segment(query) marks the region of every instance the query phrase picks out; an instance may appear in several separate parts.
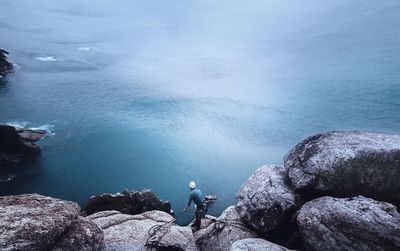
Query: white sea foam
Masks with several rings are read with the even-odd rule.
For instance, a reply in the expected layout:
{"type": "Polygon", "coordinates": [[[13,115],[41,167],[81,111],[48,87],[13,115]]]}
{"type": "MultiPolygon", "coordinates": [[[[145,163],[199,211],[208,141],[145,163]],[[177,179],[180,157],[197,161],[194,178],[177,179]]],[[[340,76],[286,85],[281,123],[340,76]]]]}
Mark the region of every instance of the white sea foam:
{"type": "Polygon", "coordinates": [[[8,174],[0,176],[0,183],[5,183],[10,181],[14,179],[16,176],[15,174],[8,174]]]}
{"type": "Polygon", "coordinates": [[[48,134],[49,135],[55,135],[54,130],[54,125],[50,124],[44,124],[46,125],[42,125],[37,127],[28,127],[28,129],[35,130],[45,130],[48,134]]]}
{"type": "Polygon", "coordinates": [[[55,62],[60,61],[60,59],[56,57],[52,56],[45,56],[43,57],[36,57],[37,60],[47,62],[55,62]]]}
{"type": "Polygon", "coordinates": [[[52,136],[56,134],[53,132],[55,127],[53,124],[46,124],[38,126],[30,126],[30,123],[25,121],[18,122],[14,121],[10,122],[8,122],[5,124],[12,126],[20,128],[24,128],[32,130],[42,130],[46,131],[48,135],[52,136]]]}
{"type": "Polygon", "coordinates": [[[17,121],[14,121],[10,122],[5,123],[10,126],[21,128],[26,128],[28,126],[29,122],[24,121],[20,121],[16,122],[17,121]]]}
{"type": "Polygon", "coordinates": [[[77,50],[82,51],[89,51],[92,49],[89,47],[80,47],[78,48],[77,49],[77,50]]]}

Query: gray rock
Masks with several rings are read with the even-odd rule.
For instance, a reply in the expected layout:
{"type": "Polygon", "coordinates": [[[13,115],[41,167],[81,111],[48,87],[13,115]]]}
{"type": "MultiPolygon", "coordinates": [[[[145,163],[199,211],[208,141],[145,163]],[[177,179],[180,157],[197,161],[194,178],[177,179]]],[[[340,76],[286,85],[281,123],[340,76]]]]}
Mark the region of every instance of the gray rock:
{"type": "Polygon", "coordinates": [[[102,230],[96,224],[89,220],[83,217],[79,216],[76,220],[74,220],[66,231],[58,240],[56,244],[51,249],[55,251],[67,250],[74,251],[72,250],[81,251],[96,251],[104,249],[104,235],[102,230]]]}
{"type": "Polygon", "coordinates": [[[105,246],[106,250],[146,250],[153,248],[176,250],[197,250],[193,237],[192,230],[188,227],[182,227],[175,224],[174,219],[170,214],[160,211],[151,211],[135,215],[123,214],[117,211],[101,211],[87,217],[99,226],[104,231],[105,246]]]}
{"type": "Polygon", "coordinates": [[[56,199],[35,194],[25,194],[21,195],[0,197],[0,249],[5,250],[38,250],[49,249],[77,217],[80,210],[79,206],[75,203],[56,199]]]}
{"type": "Polygon", "coordinates": [[[242,222],[238,213],[236,210],[235,206],[229,206],[216,220],[216,222],[210,224],[205,228],[198,231],[194,233],[194,237],[196,241],[196,243],[200,250],[205,250],[210,251],[229,250],[232,244],[236,241],[242,239],[256,237],[256,234],[252,231],[242,222]]]}
{"type": "Polygon", "coordinates": [[[274,165],[267,165],[261,167],[255,171],[241,187],[236,197],[238,202],[236,207],[242,220],[258,231],[266,234],[270,231],[275,229],[295,211],[300,205],[299,197],[292,189],[286,176],[286,172],[283,167],[274,165]]]}
{"type": "Polygon", "coordinates": [[[132,191],[126,190],[121,193],[113,194],[105,194],[91,197],[84,211],[89,215],[101,211],[106,211],[115,210],[127,214],[139,214],[148,211],[157,210],[166,212],[171,214],[171,205],[169,201],[164,201],[159,199],[155,193],[149,189],[146,189],[140,192],[138,191],[132,191]]]}
{"type": "Polygon", "coordinates": [[[232,244],[230,251],[289,251],[291,250],[284,247],[260,238],[248,238],[246,239],[239,240],[235,242],[232,244]]]}
{"type": "Polygon", "coordinates": [[[285,156],[284,161],[285,168],[288,169],[288,175],[295,190],[304,192],[313,193],[343,197],[349,197],[357,195],[362,195],[376,199],[389,202],[399,206],[400,202],[400,135],[393,135],[352,131],[350,132],[331,132],[319,134],[310,137],[298,144],[285,156]]]}
{"type": "Polygon", "coordinates": [[[360,196],[356,197],[343,199],[330,197],[322,197],[307,203],[300,210],[297,220],[302,238],[306,249],[309,250],[361,250],[365,251],[394,250],[400,250],[400,215],[397,211],[396,207],[388,203],[376,201],[372,199],[360,196]]]}

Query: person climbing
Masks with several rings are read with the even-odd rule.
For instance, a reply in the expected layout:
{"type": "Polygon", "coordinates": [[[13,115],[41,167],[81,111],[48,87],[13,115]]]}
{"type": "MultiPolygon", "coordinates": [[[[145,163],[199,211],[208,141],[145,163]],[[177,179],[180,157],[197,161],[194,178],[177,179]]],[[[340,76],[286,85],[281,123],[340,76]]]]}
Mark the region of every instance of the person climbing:
{"type": "Polygon", "coordinates": [[[195,216],[195,220],[192,226],[193,226],[196,231],[200,229],[201,223],[201,219],[203,215],[204,211],[204,205],[203,207],[204,199],[202,193],[200,189],[196,188],[196,183],[192,180],[189,184],[190,191],[191,190],[188,202],[183,210],[184,211],[186,211],[190,206],[192,201],[194,202],[196,209],[195,216]]]}

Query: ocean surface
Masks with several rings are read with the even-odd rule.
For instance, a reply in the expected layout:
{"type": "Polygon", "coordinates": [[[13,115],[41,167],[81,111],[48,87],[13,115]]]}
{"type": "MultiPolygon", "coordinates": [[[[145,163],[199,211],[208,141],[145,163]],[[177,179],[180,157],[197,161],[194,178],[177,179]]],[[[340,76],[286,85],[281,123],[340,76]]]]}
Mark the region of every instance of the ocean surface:
{"type": "MultiPolygon", "coordinates": [[[[235,195],[241,185],[256,168],[267,163],[281,164],[283,156],[299,141],[314,133],[331,130],[366,130],[400,134],[400,0],[385,0],[291,1],[287,0],[189,1],[76,0],[62,1],[0,0],[0,46],[9,51],[17,71],[0,82],[0,122],[48,129],[52,133],[40,142],[43,151],[40,157],[28,161],[18,168],[0,171],[0,195],[37,193],[75,201],[84,206],[90,196],[107,192],[119,192],[125,188],[137,190],[150,187],[163,199],[170,200],[178,214],[188,198],[188,181],[195,180],[203,192],[217,195],[219,199],[210,212],[218,215],[224,208],[235,203],[235,195]]],[[[177,219],[182,223],[188,220],[188,214],[177,219]]]]}

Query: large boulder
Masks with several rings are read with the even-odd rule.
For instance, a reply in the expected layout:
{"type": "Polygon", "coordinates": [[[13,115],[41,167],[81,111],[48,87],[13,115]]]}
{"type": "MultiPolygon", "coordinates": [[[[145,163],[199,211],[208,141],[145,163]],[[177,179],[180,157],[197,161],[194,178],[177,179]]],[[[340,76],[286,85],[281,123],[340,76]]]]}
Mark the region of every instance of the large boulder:
{"type": "Polygon", "coordinates": [[[291,250],[284,247],[260,238],[248,238],[246,239],[238,240],[232,244],[230,251],[289,251],[291,250]]]}
{"type": "Polygon", "coordinates": [[[113,194],[105,194],[91,197],[85,209],[86,213],[90,215],[97,212],[102,211],[116,210],[122,213],[136,215],[147,211],[156,210],[163,211],[171,214],[171,205],[169,201],[164,201],[160,200],[154,192],[148,189],[146,189],[141,192],[137,191],[130,191],[126,190],[121,193],[113,194]]]}
{"type": "Polygon", "coordinates": [[[17,128],[13,126],[7,125],[0,125],[0,167],[9,167],[19,163],[22,157],[30,155],[34,155],[39,154],[41,150],[39,146],[33,143],[39,140],[46,136],[47,132],[42,130],[34,130],[21,128],[17,128]]]}
{"type": "Polygon", "coordinates": [[[74,220],[62,236],[58,240],[51,250],[58,251],[66,250],[87,251],[96,251],[104,249],[104,236],[103,232],[98,225],[87,219],[83,217],[79,216],[76,220],[74,220]]]}
{"type": "Polygon", "coordinates": [[[13,68],[12,64],[7,60],[7,55],[10,54],[6,51],[2,49],[0,49],[0,78],[4,77],[7,74],[11,72],[12,72],[13,68]]]}
{"type": "Polygon", "coordinates": [[[300,201],[299,197],[292,189],[286,176],[286,172],[283,167],[275,165],[265,165],[256,170],[241,187],[237,195],[237,210],[242,220],[261,233],[266,234],[280,226],[284,221],[288,221],[290,217],[300,206],[300,201]]]}
{"type": "Polygon", "coordinates": [[[392,135],[386,134],[353,131],[349,132],[331,132],[319,134],[309,137],[295,146],[284,158],[284,164],[293,187],[304,194],[315,194],[317,197],[321,195],[331,195],[339,197],[349,197],[357,195],[362,195],[376,199],[389,202],[399,206],[400,202],[400,135],[392,135]]]}
{"type": "Polygon", "coordinates": [[[190,227],[182,227],[175,224],[174,219],[171,215],[161,211],[151,211],[135,215],[123,214],[117,211],[101,211],[86,217],[90,220],[97,224],[104,231],[105,245],[106,250],[119,250],[144,251],[150,248],[155,248],[161,250],[197,250],[190,227]]]}
{"type": "Polygon", "coordinates": [[[242,239],[255,237],[257,236],[246,224],[242,222],[238,213],[236,210],[235,206],[230,206],[217,218],[214,222],[194,233],[194,237],[196,241],[196,243],[200,250],[213,251],[225,250],[229,250],[232,244],[236,241],[242,239]]]}
{"type": "Polygon", "coordinates": [[[25,195],[7,196],[0,197],[0,249],[13,250],[42,250],[49,249],[78,216],[80,210],[79,206],[75,203],[42,196],[37,194],[23,194],[25,195]]]}
{"type": "Polygon", "coordinates": [[[365,251],[394,250],[400,250],[400,215],[397,211],[396,207],[386,202],[379,202],[369,198],[358,196],[359,197],[345,198],[321,197],[305,204],[301,209],[297,218],[300,231],[306,250],[361,250],[365,251]]]}

